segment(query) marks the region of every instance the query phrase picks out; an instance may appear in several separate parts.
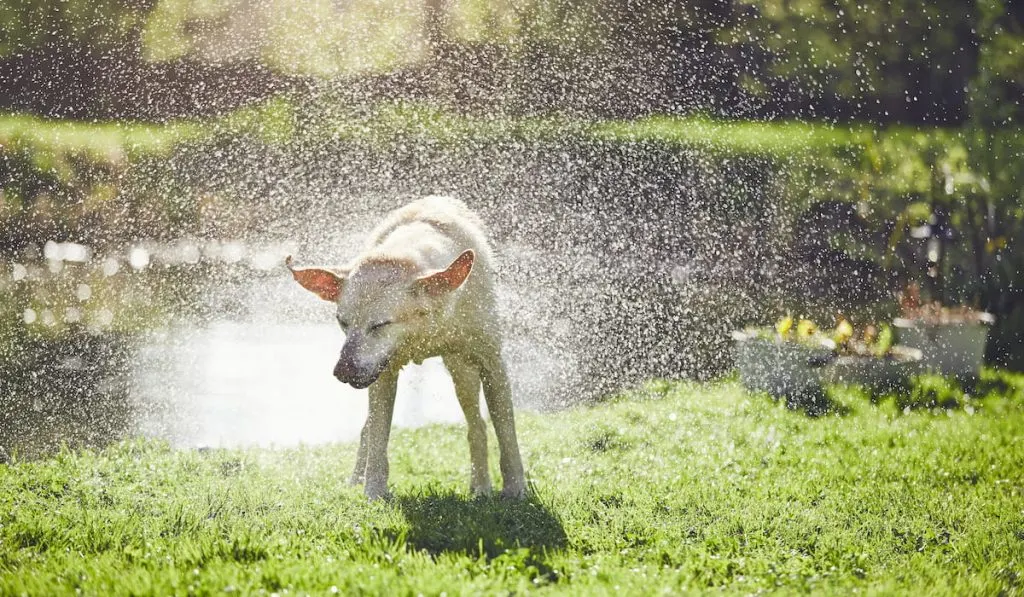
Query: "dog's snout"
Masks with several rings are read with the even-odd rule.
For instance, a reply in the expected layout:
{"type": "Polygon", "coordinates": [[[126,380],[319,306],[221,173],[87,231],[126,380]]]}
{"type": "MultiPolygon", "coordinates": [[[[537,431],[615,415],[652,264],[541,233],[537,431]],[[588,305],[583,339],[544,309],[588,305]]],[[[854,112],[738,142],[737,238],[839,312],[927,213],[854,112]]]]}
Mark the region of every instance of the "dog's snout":
{"type": "Polygon", "coordinates": [[[380,364],[366,362],[358,357],[358,346],[353,346],[351,341],[344,345],[333,372],[334,376],[343,383],[348,384],[357,389],[362,389],[371,385],[379,376],[383,368],[380,364]]]}
{"type": "Polygon", "coordinates": [[[348,383],[353,379],[359,377],[359,371],[354,356],[351,351],[343,349],[334,368],[333,374],[338,380],[344,383],[348,383]]]}
{"type": "Polygon", "coordinates": [[[375,371],[364,372],[358,371],[352,371],[341,368],[339,363],[335,368],[334,375],[338,380],[351,386],[356,389],[363,389],[368,387],[374,383],[379,376],[379,372],[375,371]]]}
{"type": "Polygon", "coordinates": [[[349,376],[349,367],[348,369],[340,358],[333,369],[333,374],[340,382],[347,383],[349,376]]]}

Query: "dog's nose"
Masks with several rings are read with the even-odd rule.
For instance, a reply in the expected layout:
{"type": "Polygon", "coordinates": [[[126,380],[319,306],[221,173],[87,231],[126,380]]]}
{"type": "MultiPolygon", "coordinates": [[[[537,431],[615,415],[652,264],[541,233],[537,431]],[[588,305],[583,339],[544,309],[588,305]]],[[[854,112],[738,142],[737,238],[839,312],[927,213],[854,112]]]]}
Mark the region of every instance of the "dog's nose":
{"type": "Polygon", "coordinates": [[[387,365],[388,359],[367,360],[361,353],[360,337],[354,333],[343,346],[337,362],[334,368],[334,376],[340,381],[358,389],[366,388],[374,383],[387,365]]]}
{"type": "Polygon", "coordinates": [[[334,377],[343,383],[349,383],[355,378],[359,377],[355,368],[352,363],[348,362],[344,359],[339,359],[334,368],[333,373],[334,377]]]}
{"type": "Polygon", "coordinates": [[[347,371],[338,364],[334,370],[334,376],[341,382],[349,385],[356,389],[363,389],[371,385],[377,379],[373,376],[353,374],[351,371],[347,371]]]}
{"type": "Polygon", "coordinates": [[[358,366],[351,358],[346,358],[344,351],[335,366],[333,372],[334,377],[343,383],[348,384],[357,389],[362,389],[367,387],[373,383],[376,379],[376,375],[358,366]]]}

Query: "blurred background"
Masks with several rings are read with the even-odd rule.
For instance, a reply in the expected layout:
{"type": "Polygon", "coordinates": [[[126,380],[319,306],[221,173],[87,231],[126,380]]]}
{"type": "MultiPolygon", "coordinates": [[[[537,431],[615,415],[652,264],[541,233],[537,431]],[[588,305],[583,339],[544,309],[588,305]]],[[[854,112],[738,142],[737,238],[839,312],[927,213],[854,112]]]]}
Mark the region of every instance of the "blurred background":
{"type": "MultiPolygon", "coordinates": [[[[28,455],[68,445],[97,445],[140,432],[183,445],[275,445],[352,439],[361,422],[366,400],[329,377],[342,338],[325,306],[296,287],[282,267],[287,253],[303,263],[346,262],[381,214],[423,194],[458,195],[485,217],[500,256],[501,302],[518,405],[547,410],[596,399],[651,377],[717,378],[732,369],[728,331],[748,323],[768,323],[785,311],[866,319],[896,313],[898,290],[922,280],[932,299],[989,310],[998,317],[986,350],[989,363],[1024,368],[1024,134],[1024,3],[1003,1],[702,0],[664,3],[622,0],[308,0],[40,0],[0,1],[0,448],[28,455]],[[927,248],[939,236],[946,251],[936,265],[927,248]]],[[[399,398],[399,424],[460,420],[442,368],[429,362],[411,372],[399,398]]]]}

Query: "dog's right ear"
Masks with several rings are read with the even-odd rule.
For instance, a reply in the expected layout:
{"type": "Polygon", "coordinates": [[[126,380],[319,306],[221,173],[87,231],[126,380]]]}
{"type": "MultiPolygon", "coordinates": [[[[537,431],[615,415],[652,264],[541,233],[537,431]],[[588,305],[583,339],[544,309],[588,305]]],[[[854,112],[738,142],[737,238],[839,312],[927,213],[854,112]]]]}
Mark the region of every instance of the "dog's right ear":
{"type": "Polygon", "coordinates": [[[292,256],[287,256],[285,263],[296,281],[306,289],[318,295],[322,300],[336,303],[341,292],[347,272],[340,270],[333,270],[320,267],[298,268],[293,267],[292,256]]]}

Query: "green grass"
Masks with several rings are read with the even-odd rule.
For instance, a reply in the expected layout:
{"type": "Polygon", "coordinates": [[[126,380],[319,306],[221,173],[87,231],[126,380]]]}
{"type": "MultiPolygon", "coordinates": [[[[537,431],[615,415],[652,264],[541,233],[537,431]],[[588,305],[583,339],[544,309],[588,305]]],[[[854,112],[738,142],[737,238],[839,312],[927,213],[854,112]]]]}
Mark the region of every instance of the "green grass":
{"type": "Polygon", "coordinates": [[[712,151],[735,155],[754,154],[767,154],[780,156],[807,155],[853,148],[862,143],[867,130],[862,127],[837,127],[822,123],[818,124],[794,121],[782,122],[727,121],[698,118],[686,118],[655,116],[635,121],[610,121],[594,124],[593,133],[599,138],[615,141],[656,141],[669,144],[698,147],[712,151]]]}
{"type": "Polygon", "coordinates": [[[76,153],[95,161],[120,162],[134,154],[166,154],[178,143],[196,137],[200,128],[197,124],[183,121],[161,124],[102,122],[95,123],[70,120],[49,119],[31,115],[16,114],[0,114],[0,152],[14,148],[21,148],[34,153],[76,153]]]}
{"type": "Polygon", "coordinates": [[[839,127],[826,124],[791,121],[764,122],[715,120],[700,116],[680,117],[656,116],[635,120],[583,120],[560,117],[529,117],[521,118],[472,116],[453,113],[422,103],[404,102],[393,104],[382,104],[361,112],[334,110],[329,106],[322,113],[316,130],[318,134],[351,139],[368,139],[385,142],[411,137],[442,143],[519,141],[530,142],[566,139],[612,143],[650,142],[726,155],[768,155],[785,158],[840,151],[863,151],[863,145],[871,137],[871,130],[862,126],[839,127]]]}
{"type": "Polygon", "coordinates": [[[45,460],[0,466],[0,594],[201,594],[276,592],[280,594],[503,594],[533,591],[584,594],[645,594],[715,591],[943,594],[1021,594],[1024,590],[1024,387],[1019,377],[989,374],[980,398],[959,397],[952,402],[933,387],[913,395],[927,402],[937,397],[954,408],[915,408],[889,399],[877,405],[853,391],[839,392],[833,414],[816,418],[743,391],[735,384],[656,383],[608,403],[554,414],[520,414],[520,434],[534,494],[526,503],[468,499],[468,452],[462,427],[440,426],[395,432],[391,446],[393,501],[369,503],[344,481],[355,455],[352,445],[283,450],[172,450],[158,443],[134,440],[100,452],[66,451],[45,460]]]}
{"type": "MultiPolygon", "coordinates": [[[[838,152],[862,152],[875,133],[896,139],[902,144],[901,150],[925,151],[932,143],[949,144],[956,133],[941,128],[919,129],[894,128],[885,133],[860,125],[843,126],[796,121],[724,121],[697,116],[687,117],[656,116],[635,120],[590,121],[551,117],[508,118],[462,115],[417,102],[403,102],[356,109],[327,104],[312,108],[313,133],[338,138],[386,141],[413,136],[441,143],[548,140],[569,138],[610,142],[654,142],[733,155],[764,154],[780,157],[838,152]]],[[[24,114],[0,114],[0,147],[23,145],[37,151],[64,152],[77,151],[97,158],[128,153],[164,153],[178,143],[216,134],[255,134],[268,141],[286,141],[298,131],[293,127],[301,109],[286,98],[274,98],[217,118],[198,121],[176,121],[163,124],[92,122],[48,119],[24,114]]]]}
{"type": "MultiPolygon", "coordinates": [[[[353,107],[324,100],[305,106],[285,97],[276,97],[220,117],[196,121],[181,120],[160,124],[73,121],[48,119],[22,114],[0,114],[0,154],[19,148],[34,156],[41,169],[47,170],[55,158],[71,153],[94,161],[119,164],[136,155],[164,155],[181,143],[217,138],[251,136],[268,143],[314,143],[340,139],[367,142],[386,148],[396,143],[419,143],[455,146],[500,142],[536,143],[557,140],[610,143],[657,143],[682,150],[691,149],[720,157],[763,156],[786,164],[796,160],[806,168],[811,163],[828,166],[827,176],[865,177],[894,192],[923,192],[932,182],[932,162],[937,160],[951,167],[954,172],[966,171],[967,139],[959,129],[896,127],[880,129],[864,125],[841,125],[796,121],[726,121],[697,116],[655,116],[634,120],[579,120],[560,117],[489,117],[460,114],[417,102],[382,103],[372,106],[353,107]]],[[[1020,131],[1004,131],[989,140],[1013,149],[1020,131]]]]}

